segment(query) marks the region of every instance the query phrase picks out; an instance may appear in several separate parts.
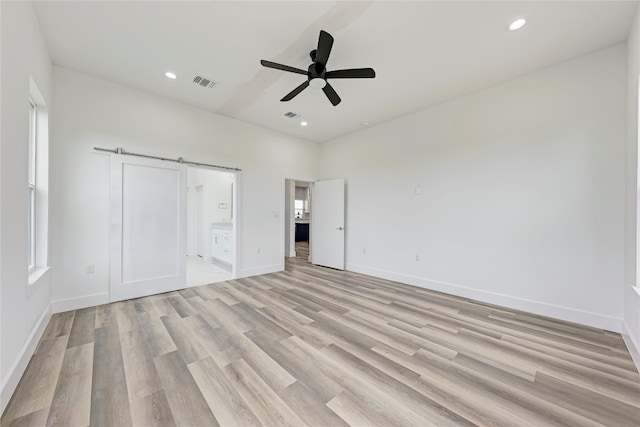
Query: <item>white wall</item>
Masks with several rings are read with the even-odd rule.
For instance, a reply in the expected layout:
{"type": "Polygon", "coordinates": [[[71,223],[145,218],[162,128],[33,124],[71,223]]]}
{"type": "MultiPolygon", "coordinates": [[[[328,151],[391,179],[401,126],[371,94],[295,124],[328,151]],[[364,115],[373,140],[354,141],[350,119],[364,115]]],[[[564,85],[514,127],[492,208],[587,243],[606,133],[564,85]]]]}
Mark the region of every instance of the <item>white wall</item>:
{"type": "Polygon", "coordinates": [[[52,190],[52,221],[54,312],[104,302],[109,291],[109,156],[92,152],[94,146],[109,148],[122,147],[126,150],[170,157],[182,156],[186,160],[241,168],[240,179],[240,257],[237,276],[243,276],[275,271],[282,269],[284,256],[284,176],[289,175],[307,177],[310,181],[317,176],[319,149],[318,145],[197,109],[156,96],[54,66],[54,103],[55,113],[51,156],[52,190]],[[86,275],[86,265],[95,264],[95,274],[86,275]]]}
{"type": "Polygon", "coordinates": [[[347,269],[618,331],[623,313],[626,86],[625,45],[620,45],[550,67],[417,113],[323,144],[321,155],[321,176],[326,179],[344,177],[347,181],[347,269]],[[415,195],[415,187],[421,187],[421,195],[415,195]]]}
{"type": "Polygon", "coordinates": [[[49,318],[49,304],[51,292],[50,272],[44,274],[28,292],[27,257],[27,181],[29,90],[30,76],[35,81],[47,105],[51,106],[51,63],[32,6],[30,2],[0,2],[1,51],[2,55],[0,91],[2,118],[0,134],[0,203],[2,207],[0,222],[0,233],[2,237],[0,249],[0,296],[0,383],[2,388],[0,395],[0,413],[4,409],[23,372],[49,318]]]}
{"type": "Polygon", "coordinates": [[[640,9],[636,15],[635,21],[627,41],[628,87],[628,125],[626,183],[625,248],[624,322],[623,335],[636,364],[640,371],[640,296],[632,286],[640,286],[637,258],[640,253],[637,249],[638,241],[638,204],[640,200],[638,193],[640,188],[638,175],[638,83],[640,76],[640,9]]]}
{"type": "Polygon", "coordinates": [[[206,178],[205,190],[206,202],[206,223],[210,226],[211,223],[226,222],[231,222],[232,209],[232,190],[233,176],[231,173],[208,170],[202,170],[206,178]],[[222,209],[219,204],[223,204],[227,207],[222,209]]]}

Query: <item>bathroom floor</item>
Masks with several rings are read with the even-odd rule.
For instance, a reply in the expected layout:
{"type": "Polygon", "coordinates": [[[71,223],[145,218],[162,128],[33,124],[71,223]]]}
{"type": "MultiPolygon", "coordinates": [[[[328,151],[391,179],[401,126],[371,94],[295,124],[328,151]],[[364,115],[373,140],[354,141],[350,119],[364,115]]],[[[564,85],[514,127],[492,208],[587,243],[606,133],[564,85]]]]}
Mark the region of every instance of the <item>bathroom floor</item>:
{"type": "Polygon", "coordinates": [[[204,285],[229,280],[232,278],[231,267],[223,264],[218,264],[210,260],[208,260],[198,256],[187,256],[187,269],[186,278],[188,287],[196,285],[204,285]]]}

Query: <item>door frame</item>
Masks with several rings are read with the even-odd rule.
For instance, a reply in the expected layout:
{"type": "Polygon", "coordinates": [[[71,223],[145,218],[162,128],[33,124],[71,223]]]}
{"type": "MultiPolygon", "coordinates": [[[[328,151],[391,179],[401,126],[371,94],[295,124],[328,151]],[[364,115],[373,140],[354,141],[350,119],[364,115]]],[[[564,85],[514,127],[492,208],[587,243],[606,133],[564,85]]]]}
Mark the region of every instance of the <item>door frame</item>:
{"type": "MultiPolygon", "coordinates": [[[[242,227],[242,200],[241,196],[242,182],[242,171],[232,171],[221,169],[206,167],[199,167],[197,168],[213,170],[221,172],[230,173],[234,175],[234,182],[232,194],[233,224],[234,247],[232,253],[233,258],[231,275],[233,279],[237,278],[242,270],[242,240],[240,239],[242,227]]],[[[112,288],[111,277],[113,274],[114,262],[117,262],[110,234],[109,263],[109,285],[108,298],[109,302],[114,302],[114,294],[112,288]]],[[[110,182],[111,192],[115,191],[113,186],[122,185],[121,179],[114,181],[113,175],[113,156],[121,156],[122,160],[129,157],[125,155],[113,154],[110,157],[110,182]]],[[[185,190],[185,196],[183,201],[184,219],[187,223],[189,220],[187,212],[188,204],[187,190],[185,190]]],[[[110,227],[113,227],[115,208],[112,199],[110,195],[110,227]]],[[[187,244],[187,225],[185,224],[184,248],[185,266],[186,269],[187,244]]],[[[180,289],[187,289],[185,269],[185,282],[180,289]]],[[[187,186],[187,179],[185,175],[185,189],[187,186]]],[[[122,218],[118,219],[121,223],[122,218]]]]}
{"type": "MultiPolygon", "coordinates": [[[[280,269],[285,270],[285,259],[288,257],[286,251],[286,228],[294,224],[293,231],[295,234],[295,219],[292,211],[291,214],[290,221],[287,221],[287,211],[289,207],[286,202],[287,198],[286,196],[289,189],[287,185],[288,181],[297,182],[309,183],[310,199],[310,207],[311,211],[310,216],[313,216],[313,207],[314,199],[313,188],[314,180],[310,178],[294,178],[286,176],[282,178],[282,187],[284,190],[282,194],[281,206],[284,206],[284,213],[281,217],[281,225],[280,256],[281,262],[280,269]]],[[[309,238],[309,257],[308,261],[311,262],[312,256],[311,241],[313,237],[313,233],[311,229],[312,223],[310,219],[309,238]]],[[[293,195],[295,198],[295,184],[293,187],[293,195]]],[[[293,238],[294,246],[293,251],[295,251],[295,238],[293,238]]]]}
{"type": "MultiPolygon", "coordinates": [[[[204,249],[205,243],[203,240],[204,227],[203,224],[203,185],[202,184],[194,186],[196,202],[195,207],[196,211],[195,215],[196,249],[196,256],[204,258],[204,249]]],[[[190,221],[191,219],[189,215],[187,215],[187,221],[190,221]]],[[[187,228],[189,227],[189,223],[187,223],[187,228]]]]}
{"type": "MultiPolygon", "coordinates": [[[[233,183],[231,207],[233,217],[231,221],[233,225],[233,229],[232,233],[234,242],[232,254],[231,273],[231,280],[238,278],[241,270],[241,256],[242,242],[239,236],[241,236],[242,220],[241,210],[242,206],[241,200],[242,176],[242,171],[234,171],[212,167],[193,165],[188,165],[188,168],[197,169],[232,174],[234,177],[233,183]]],[[[204,222],[200,220],[201,224],[197,227],[203,226],[204,222]]],[[[206,240],[202,244],[206,244],[206,240]]]]}

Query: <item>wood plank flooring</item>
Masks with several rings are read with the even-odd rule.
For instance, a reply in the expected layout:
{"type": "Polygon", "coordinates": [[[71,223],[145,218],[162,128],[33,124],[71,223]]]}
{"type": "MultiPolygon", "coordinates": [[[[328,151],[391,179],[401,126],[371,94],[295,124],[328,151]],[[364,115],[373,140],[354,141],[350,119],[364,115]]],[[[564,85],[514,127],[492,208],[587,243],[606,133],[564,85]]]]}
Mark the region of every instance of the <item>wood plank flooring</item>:
{"type": "Polygon", "coordinates": [[[2,426],[218,426],[457,426],[480,425],[519,426],[638,426],[640,421],[640,378],[619,334],[507,309],[366,276],[310,266],[305,260],[309,250],[300,245],[297,259],[288,259],[285,272],[231,281],[53,315],[22,380],[0,421],[2,426]]]}

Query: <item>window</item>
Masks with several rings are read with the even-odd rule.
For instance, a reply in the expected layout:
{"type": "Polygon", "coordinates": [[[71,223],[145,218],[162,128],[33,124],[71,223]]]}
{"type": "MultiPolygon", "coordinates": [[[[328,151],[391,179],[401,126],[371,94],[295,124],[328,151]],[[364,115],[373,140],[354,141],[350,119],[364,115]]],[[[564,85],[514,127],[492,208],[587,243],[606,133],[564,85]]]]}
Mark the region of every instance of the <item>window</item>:
{"type": "Polygon", "coordinates": [[[309,208],[309,189],[305,187],[296,187],[295,190],[294,213],[295,218],[308,218],[309,208]]]}
{"type": "Polygon", "coordinates": [[[36,265],[36,155],[37,125],[37,109],[35,104],[32,99],[29,99],[30,104],[29,119],[29,136],[28,159],[28,180],[27,184],[28,192],[28,267],[30,272],[34,270],[36,265]]]}
{"type": "Polygon", "coordinates": [[[28,106],[28,129],[24,129],[28,144],[25,148],[27,152],[27,164],[23,165],[27,173],[26,192],[26,217],[27,227],[26,231],[28,279],[27,293],[29,297],[34,294],[42,283],[47,283],[47,280],[40,280],[49,271],[48,260],[48,234],[49,212],[48,206],[49,174],[48,160],[49,156],[49,116],[46,102],[35,81],[30,77],[29,87],[28,106]]]}

